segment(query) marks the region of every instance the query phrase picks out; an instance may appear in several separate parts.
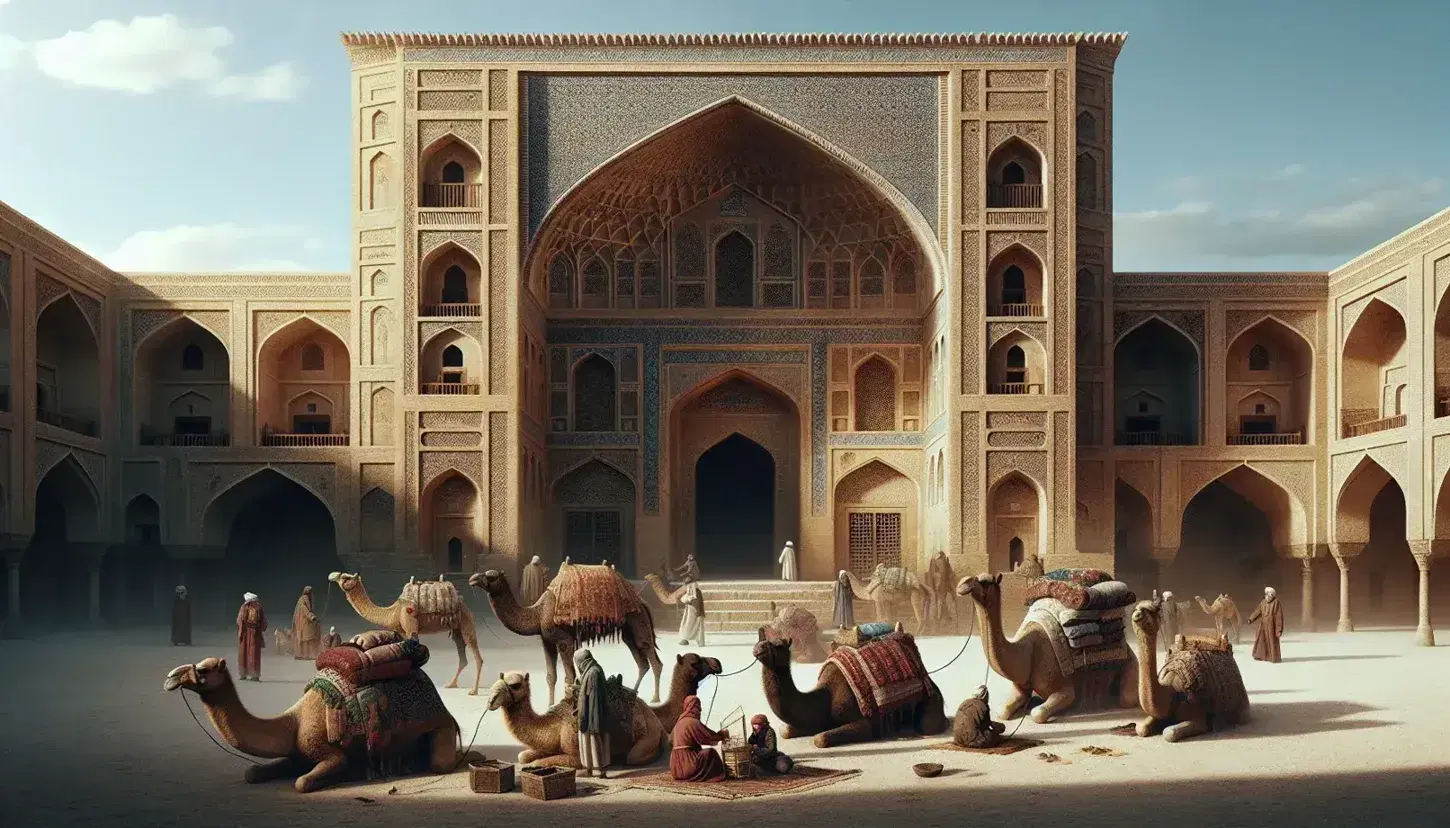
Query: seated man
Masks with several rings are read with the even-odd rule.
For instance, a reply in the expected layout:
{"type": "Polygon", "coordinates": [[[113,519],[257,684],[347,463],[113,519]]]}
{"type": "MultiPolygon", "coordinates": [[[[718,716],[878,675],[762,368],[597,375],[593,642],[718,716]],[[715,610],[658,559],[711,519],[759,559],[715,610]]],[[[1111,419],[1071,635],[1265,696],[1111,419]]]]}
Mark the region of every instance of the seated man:
{"type": "Polygon", "coordinates": [[[953,742],[961,748],[991,748],[1001,743],[1005,727],[1003,723],[992,721],[988,705],[988,693],[986,685],[978,687],[973,697],[963,701],[956,712],[953,728],[953,742]]]}
{"type": "Polygon", "coordinates": [[[683,711],[672,732],[672,748],[670,762],[671,775],[676,781],[697,782],[716,782],[726,778],[726,769],[719,753],[706,747],[729,739],[728,731],[712,731],[700,721],[701,705],[698,696],[686,696],[683,711]]]}
{"type": "Polygon", "coordinates": [[[751,718],[752,732],[747,741],[752,749],[752,757],[757,767],[762,771],[787,775],[793,767],[793,760],[788,756],[778,751],[776,733],[770,725],[767,717],[763,714],[757,714],[751,718]]]}

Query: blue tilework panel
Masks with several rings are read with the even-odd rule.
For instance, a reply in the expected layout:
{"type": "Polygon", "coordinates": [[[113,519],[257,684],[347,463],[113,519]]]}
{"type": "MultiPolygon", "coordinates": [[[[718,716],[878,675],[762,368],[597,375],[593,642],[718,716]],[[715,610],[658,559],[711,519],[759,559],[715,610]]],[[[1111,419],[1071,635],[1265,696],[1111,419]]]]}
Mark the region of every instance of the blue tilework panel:
{"type": "MultiPolygon", "coordinates": [[[[645,514],[659,514],[661,386],[661,362],[707,364],[802,364],[805,355],[799,351],[725,350],[693,350],[677,346],[760,345],[810,346],[811,415],[810,421],[812,514],[824,514],[828,491],[827,371],[829,347],[833,344],[919,344],[923,335],[921,326],[800,328],[796,327],[747,328],[692,323],[687,326],[665,320],[641,321],[622,326],[551,324],[546,332],[548,345],[640,344],[643,351],[643,497],[645,514]]],[[[867,444],[921,445],[921,434],[872,435],[867,444]]],[[[600,435],[578,435],[579,444],[600,444],[600,435]]],[[[565,435],[550,435],[550,445],[565,445],[554,439],[565,435]]],[[[620,438],[633,435],[608,435],[620,438]]]]}
{"type": "Polygon", "coordinates": [[[569,433],[552,433],[547,435],[546,439],[548,446],[639,446],[641,436],[635,433],[617,432],[571,432],[569,433]]]}
{"type": "Polygon", "coordinates": [[[529,228],[531,239],[551,205],[569,189],[613,156],[653,132],[726,97],[738,95],[785,118],[822,137],[893,183],[935,229],[938,220],[939,130],[938,75],[636,75],[618,76],[537,74],[526,77],[529,228]]]}

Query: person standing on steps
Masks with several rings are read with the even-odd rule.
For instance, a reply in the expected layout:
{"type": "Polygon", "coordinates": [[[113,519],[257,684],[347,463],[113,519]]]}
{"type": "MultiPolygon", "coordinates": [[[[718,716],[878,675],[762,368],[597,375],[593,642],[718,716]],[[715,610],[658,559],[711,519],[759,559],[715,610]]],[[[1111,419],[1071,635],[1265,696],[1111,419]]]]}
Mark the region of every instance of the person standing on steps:
{"type": "Polygon", "coordinates": [[[607,778],[605,770],[608,766],[611,758],[608,722],[608,701],[606,697],[606,679],[603,671],[588,649],[579,649],[574,656],[576,675],[575,701],[578,723],[579,755],[581,764],[587,776],[593,776],[597,770],[599,778],[607,778]]]}
{"type": "Polygon", "coordinates": [[[787,541],[778,558],[778,562],[781,567],[781,581],[799,581],[796,552],[793,542],[787,541]]]}
{"type": "Polygon", "coordinates": [[[175,597],[173,603],[171,621],[171,642],[173,646],[190,646],[192,633],[191,608],[187,589],[183,584],[175,587],[175,597]]]}
{"type": "Polygon", "coordinates": [[[832,623],[839,629],[844,629],[855,625],[853,600],[854,596],[849,574],[846,570],[840,570],[833,589],[833,614],[832,623]]]}
{"type": "Polygon", "coordinates": [[[1271,587],[1266,587],[1264,592],[1265,597],[1248,620],[1259,624],[1252,653],[1253,659],[1273,663],[1281,663],[1280,639],[1283,633],[1284,625],[1282,609],[1277,600],[1276,591],[1271,587]]]}
{"type": "Polygon", "coordinates": [[[689,580],[685,586],[685,591],[678,601],[683,608],[679,633],[681,646],[694,641],[701,647],[705,646],[705,630],[704,626],[705,610],[705,602],[697,581],[689,580]]]}
{"type": "Polygon", "coordinates": [[[540,598],[545,589],[548,567],[542,563],[538,555],[532,557],[531,562],[524,567],[521,586],[521,598],[523,606],[530,607],[540,598]]]}
{"type": "Polygon", "coordinates": [[[265,612],[256,594],[248,592],[243,595],[244,602],[239,611],[237,619],[238,637],[238,664],[241,680],[260,681],[261,658],[265,643],[264,634],[268,628],[265,612]]]}

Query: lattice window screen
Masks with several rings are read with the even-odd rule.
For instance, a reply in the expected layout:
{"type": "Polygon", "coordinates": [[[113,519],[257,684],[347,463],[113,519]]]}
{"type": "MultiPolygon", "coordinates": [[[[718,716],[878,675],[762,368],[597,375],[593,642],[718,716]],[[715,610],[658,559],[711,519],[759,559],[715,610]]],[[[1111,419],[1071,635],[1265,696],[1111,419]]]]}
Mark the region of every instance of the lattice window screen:
{"type": "Polygon", "coordinates": [[[894,512],[853,512],[848,515],[848,565],[851,571],[861,577],[869,577],[877,565],[901,566],[901,514],[894,512]]]}

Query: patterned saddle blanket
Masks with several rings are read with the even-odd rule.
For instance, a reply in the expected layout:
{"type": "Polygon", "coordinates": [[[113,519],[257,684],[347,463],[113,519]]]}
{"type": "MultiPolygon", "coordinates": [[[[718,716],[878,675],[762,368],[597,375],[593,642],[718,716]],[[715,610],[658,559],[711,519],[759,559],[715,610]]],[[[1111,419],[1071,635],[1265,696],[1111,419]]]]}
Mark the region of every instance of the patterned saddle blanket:
{"type": "Polygon", "coordinates": [[[403,587],[400,600],[411,603],[422,615],[452,616],[459,613],[464,604],[455,585],[448,581],[411,581],[403,587]]]}
{"type": "Polygon", "coordinates": [[[570,564],[564,565],[546,589],[554,596],[553,622],[556,626],[573,627],[583,643],[616,635],[622,628],[628,615],[642,610],[644,606],[638,593],[615,569],[604,565],[589,565],[570,564]]]}
{"type": "Polygon", "coordinates": [[[868,642],[859,647],[837,647],[830,655],[826,664],[834,664],[845,677],[855,696],[862,715],[868,718],[884,715],[899,708],[939,694],[938,689],[927,673],[913,638],[906,633],[892,633],[868,642]]]}
{"type": "Polygon", "coordinates": [[[1124,637],[1084,647],[1075,647],[1067,635],[1059,615],[1065,608],[1056,600],[1044,599],[1036,602],[1029,608],[1014,638],[1021,639],[1033,625],[1047,634],[1063,677],[1082,669],[1104,669],[1115,666],[1131,657],[1131,651],[1124,637]]]}
{"type": "Polygon", "coordinates": [[[398,730],[451,718],[449,713],[431,679],[419,669],[406,677],[373,682],[363,686],[357,686],[347,677],[333,669],[323,669],[318,672],[304,690],[319,690],[327,706],[326,720],[329,744],[341,746],[358,737],[364,738],[368,753],[376,753],[386,747],[388,735],[398,730]]]}

